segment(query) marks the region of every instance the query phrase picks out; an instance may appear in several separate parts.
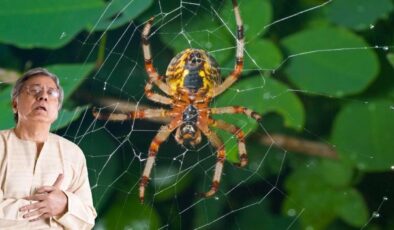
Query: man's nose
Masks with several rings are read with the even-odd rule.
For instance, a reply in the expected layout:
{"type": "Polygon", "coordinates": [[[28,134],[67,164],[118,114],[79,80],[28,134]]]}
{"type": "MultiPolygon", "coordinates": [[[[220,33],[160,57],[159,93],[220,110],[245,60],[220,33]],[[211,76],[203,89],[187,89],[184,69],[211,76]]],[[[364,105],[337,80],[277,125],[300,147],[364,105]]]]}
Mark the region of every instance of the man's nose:
{"type": "Polygon", "coordinates": [[[46,90],[42,90],[42,93],[41,91],[37,97],[38,100],[41,101],[43,100],[46,101],[48,100],[48,92],[47,94],[46,90]]]}

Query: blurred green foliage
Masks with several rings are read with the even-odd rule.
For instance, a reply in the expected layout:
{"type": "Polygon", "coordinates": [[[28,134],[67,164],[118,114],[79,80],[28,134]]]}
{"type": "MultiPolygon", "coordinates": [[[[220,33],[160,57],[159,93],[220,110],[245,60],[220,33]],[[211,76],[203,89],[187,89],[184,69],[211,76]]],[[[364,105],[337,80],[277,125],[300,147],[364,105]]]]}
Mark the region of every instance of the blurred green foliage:
{"type": "MultiPolygon", "coordinates": [[[[115,0],[111,1],[93,0],[46,0],[36,1],[6,0],[0,2],[0,89],[1,129],[14,127],[9,96],[14,79],[3,70],[22,72],[31,67],[45,66],[58,75],[66,92],[64,105],[53,130],[80,145],[86,155],[94,201],[98,212],[97,229],[190,229],[194,228],[219,229],[394,229],[394,204],[390,199],[394,193],[394,83],[393,78],[394,58],[393,45],[394,33],[393,0],[335,0],[331,1],[313,0],[238,0],[245,28],[245,68],[241,79],[211,103],[214,107],[241,105],[254,110],[265,117],[260,124],[241,115],[214,116],[241,127],[248,136],[246,140],[250,163],[244,170],[231,165],[239,160],[236,139],[227,133],[216,130],[225,142],[228,155],[220,190],[214,199],[201,199],[196,194],[209,188],[215,162],[214,149],[208,145],[187,152],[171,138],[161,146],[151,182],[147,189],[145,205],[138,202],[138,184],[149,144],[160,124],[147,121],[136,121],[119,123],[95,121],[91,114],[91,106],[103,106],[102,99],[111,98],[118,102],[129,102],[158,107],[143,97],[143,88],[146,81],[140,44],[140,34],[144,24],[150,17],[155,16],[151,39],[155,66],[163,75],[172,56],[188,47],[201,48],[209,51],[222,66],[222,75],[226,76],[233,68],[235,48],[235,23],[231,1],[193,0],[189,1],[115,0]],[[287,151],[263,144],[259,140],[268,133],[276,133],[327,144],[335,149],[339,159],[330,159],[287,151]]],[[[106,108],[114,110],[117,105],[112,104],[106,108]]]]}

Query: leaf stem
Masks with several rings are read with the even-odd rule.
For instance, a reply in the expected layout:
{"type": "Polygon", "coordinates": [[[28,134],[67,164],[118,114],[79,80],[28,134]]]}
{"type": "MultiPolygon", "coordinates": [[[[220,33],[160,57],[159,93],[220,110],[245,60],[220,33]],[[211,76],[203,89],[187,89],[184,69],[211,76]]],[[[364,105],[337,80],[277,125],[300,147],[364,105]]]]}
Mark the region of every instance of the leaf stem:
{"type": "Polygon", "coordinates": [[[270,146],[273,145],[288,151],[306,154],[307,155],[316,156],[333,159],[338,159],[338,155],[336,151],[335,151],[333,147],[325,143],[312,141],[304,139],[292,137],[280,134],[268,134],[270,135],[265,135],[260,138],[260,143],[270,146]]]}
{"type": "Polygon", "coordinates": [[[98,53],[96,63],[96,69],[97,69],[103,64],[105,56],[105,50],[107,39],[107,35],[105,32],[100,41],[98,53]]]}

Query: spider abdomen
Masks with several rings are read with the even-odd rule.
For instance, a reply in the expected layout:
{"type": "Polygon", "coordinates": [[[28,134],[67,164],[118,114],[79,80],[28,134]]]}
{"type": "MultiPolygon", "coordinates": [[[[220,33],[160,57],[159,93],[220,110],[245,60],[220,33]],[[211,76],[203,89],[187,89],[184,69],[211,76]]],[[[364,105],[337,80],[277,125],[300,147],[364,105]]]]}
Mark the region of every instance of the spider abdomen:
{"type": "Polygon", "coordinates": [[[200,75],[198,70],[192,70],[188,72],[184,79],[183,86],[191,91],[195,92],[203,86],[203,79],[200,75]]]}
{"type": "Polygon", "coordinates": [[[188,105],[184,111],[182,115],[182,123],[177,130],[175,137],[178,143],[182,144],[188,147],[193,147],[201,142],[201,133],[197,126],[198,118],[199,116],[198,109],[192,105],[188,105]]]}
{"type": "Polygon", "coordinates": [[[180,88],[189,90],[190,93],[194,93],[201,89],[204,91],[208,92],[212,90],[214,86],[220,84],[221,80],[220,75],[220,70],[218,65],[215,59],[209,54],[205,51],[200,49],[186,49],[180,53],[175,56],[171,61],[167,69],[166,76],[166,81],[167,83],[175,94],[180,88]]]}
{"type": "Polygon", "coordinates": [[[183,122],[186,123],[190,123],[194,125],[197,123],[198,117],[198,112],[197,108],[192,105],[188,105],[183,113],[183,122]]]}

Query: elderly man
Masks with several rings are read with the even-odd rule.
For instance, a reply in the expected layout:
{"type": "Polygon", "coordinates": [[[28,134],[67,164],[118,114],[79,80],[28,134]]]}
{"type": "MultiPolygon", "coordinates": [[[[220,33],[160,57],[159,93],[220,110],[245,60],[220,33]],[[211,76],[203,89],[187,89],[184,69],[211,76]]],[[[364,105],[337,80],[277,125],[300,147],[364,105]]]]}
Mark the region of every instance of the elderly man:
{"type": "Polygon", "coordinates": [[[83,153],[79,147],[71,142],[55,134],[50,133],[50,126],[57,118],[63,99],[63,91],[56,76],[42,68],[35,68],[25,73],[15,84],[12,94],[12,106],[16,123],[16,128],[0,131],[0,229],[89,229],[93,227],[96,214],[93,204],[87,172],[86,161],[83,153]]]}

